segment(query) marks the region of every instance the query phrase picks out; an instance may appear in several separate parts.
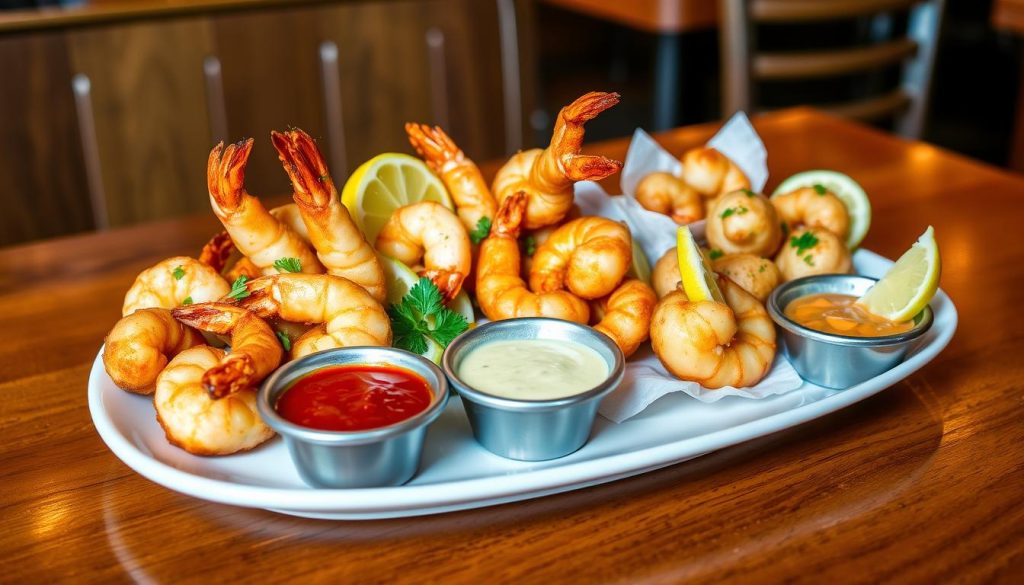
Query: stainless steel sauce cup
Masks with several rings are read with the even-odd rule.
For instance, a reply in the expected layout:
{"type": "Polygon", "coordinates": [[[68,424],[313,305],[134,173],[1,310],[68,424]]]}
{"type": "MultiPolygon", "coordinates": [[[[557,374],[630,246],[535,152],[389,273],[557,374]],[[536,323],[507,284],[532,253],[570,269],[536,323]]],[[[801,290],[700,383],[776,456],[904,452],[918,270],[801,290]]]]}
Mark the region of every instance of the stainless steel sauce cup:
{"type": "Polygon", "coordinates": [[[383,347],[348,347],[314,353],[284,365],[264,381],[257,396],[257,406],[264,421],[282,436],[299,473],[304,481],[313,487],[348,488],[401,485],[411,479],[418,469],[427,426],[441,414],[448,400],[448,386],[445,376],[434,363],[418,355],[402,350],[383,347]],[[355,431],[331,431],[309,428],[290,422],[279,415],[275,407],[280,396],[298,379],[316,370],[338,365],[384,365],[406,369],[419,375],[430,385],[433,397],[425,410],[407,419],[385,427],[355,431]]]}
{"type": "Polygon", "coordinates": [[[620,349],[609,337],[589,327],[562,320],[545,318],[519,318],[486,323],[457,337],[447,348],[442,359],[442,366],[452,385],[461,396],[476,440],[488,450],[506,458],[533,461],[553,459],[567,455],[581,448],[588,440],[601,399],[617,387],[622,380],[624,369],[624,358],[620,349]],[[608,363],[608,375],[604,382],[589,390],[567,397],[545,400],[523,400],[491,395],[463,383],[458,374],[461,362],[473,349],[490,342],[502,340],[529,340],[534,339],[574,341],[593,349],[608,363]]]}
{"type": "Polygon", "coordinates": [[[877,337],[855,337],[821,332],[805,327],[786,316],[784,312],[787,305],[799,297],[822,293],[834,293],[861,296],[878,280],[873,278],[851,275],[832,274],[805,277],[785,283],[774,290],[767,302],[767,309],[772,318],[782,331],[781,338],[783,349],[789,360],[802,378],[817,385],[837,389],[853,386],[885,372],[903,361],[907,353],[932,325],[933,315],[931,308],[927,307],[915,317],[913,329],[903,333],[877,337]]]}

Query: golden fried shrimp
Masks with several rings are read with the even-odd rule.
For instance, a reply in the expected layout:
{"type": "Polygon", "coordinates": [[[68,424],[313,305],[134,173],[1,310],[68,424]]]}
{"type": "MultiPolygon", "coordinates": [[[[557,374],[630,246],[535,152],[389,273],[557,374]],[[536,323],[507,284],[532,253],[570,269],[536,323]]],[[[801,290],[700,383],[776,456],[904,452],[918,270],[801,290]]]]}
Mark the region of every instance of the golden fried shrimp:
{"type": "Polygon", "coordinates": [[[269,210],[270,214],[298,234],[303,241],[309,243],[310,239],[309,232],[301,213],[297,204],[293,203],[289,203],[273,208],[269,210]]]}
{"type": "Polygon", "coordinates": [[[106,337],[102,358],[106,372],[118,387],[131,392],[141,394],[152,394],[157,378],[172,357],[191,347],[205,344],[204,339],[199,332],[175,320],[167,308],[144,308],[127,315],[118,321],[106,337]]]}
{"type": "Polygon", "coordinates": [[[750,189],[751,185],[744,172],[726,156],[714,148],[706,147],[697,147],[686,152],[680,159],[682,166],[682,179],[701,194],[705,199],[712,200],[737,190],[750,189]]]}
{"type": "Polygon", "coordinates": [[[796,231],[790,235],[789,241],[784,244],[775,259],[782,277],[786,281],[810,275],[837,273],[849,273],[852,268],[851,254],[840,237],[825,228],[804,228],[796,231]]]}
{"type": "Polygon", "coordinates": [[[389,218],[379,232],[375,244],[376,249],[412,267],[418,266],[422,261],[424,268],[420,273],[433,281],[445,298],[450,300],[461,290],[462,282],[468,275],[472,266],[472,249],[466,229],[455,214],[441,204],[431,201],[424,201],[398,208],[389,218]]]}
{"type": "Polygon", "coordinates": [[[280,364],[283,352],[281,345],[272,328],[262,319],[250,311],[232,304],[221,302],[211,302],[180,307],[172,311],[174,318],[196,329],[220,335],[230,335],[231,352],[216,366],[207,370],[202,377],[202,385],[213,398],[221,398],[239,391],[254,387],[280,364]]]}
{"type": "Polygon", "coordinates": [[[222,231],[211,238],[203,247],[198,258],[199,262],[209,266],[219,273],[223,272],[229,258],[235,249],[234,244],[229,235],[226,231],[222,231]]]}
{"type": "Polygon", "coordinates": [[[709,214],[706,224],[706,236],[711,248],[720,250],[726,254],[748,253],[769,258],[778,248],[782,237],[781,226],[774,207],[765,196],[746,191],[736,191],[720,197],[709,214]]]}
{"type": "Polygon", "coordinates": [[[536,250],[532,258],[529,280],[531,290],[542,293],[565,289],[584,299],[594,299],[610,294],[622,280],[628,271],[632,261],[632,241],[628,228],[618,222],[599,216],[586,216],[569,222],[558,228],[536,250]]]}
{"type": "Polygon", "coordinates": [[[559,318],[585,324],[589,318],[589,306],[585,301],[567,291],[559,290],[547,293],[532,293],[520,275],[520,254],[518,238],[527,205],[527,196],[524,191],[503,200],[494,220],[490,234],[481,244],[477,266],[476,297],[482,311],[491,320],[536,316],[559,318]]]}
{"type": "Polygon", "coordinates": [[[656,172],[646,176],[636,186],[635,198],[645,209],[670,216],[676,223],[686,224],[703,219],[705,215],[704,201],[699,193],[681,179],[667,172],[656,172]]]}
{"type": "Polygon", "coordinates": [[[142,271],[137,277],[125,296],[122,308],[122,315],[126,316],[141,308],[160,308],[171,309],[181,305],[187,301],[196,303],[219,299],[230,291],[230,285],[214,268],[191,257],[179,256],[166,259],[142,271]]]}
{"type": "Polygon", "coordinates": [[[677,248],[673,247],[667,251],[655,264],[652,270],[652,286],[658,298],[661,299],[671,292],[678,289],[680,284],[681,279],[679,270],[677,248]]]}
{"type": "Polygon", "coordinates": [[[281,258],[297,258],[304,272],[316,273],[323,272],[323,268],[312,249],[300,236],[267,210],[258,198],[251,195],[245,190],[244,181],[245,168],[253,145],[253,139],[225,146],[220,142],[210,153],[207,177],[211,204],[214,212],[230,235],[237,249],[263,271],[276,272],[272,264],[281,258]]]}
{"type": "Polygon", "coordinates": [[[850,223],[849,213],[844,203],[833,193],[819,186],[801,188],[791,192],[773,197],[771,200],[781,220],[786,223],[788,231],[792,232],[802,227],[823,228],[832,232],[845,242],[849,233],[850,223]]]}
{"type": "Polygon", "coordinates": [[[716,389],[724,386],[749,387],[760,381],[768,372],[774,359],[776,347],[775,327],[763,305],[747,292],[727,278],[719,276],[718,282],[726,303],[710,301],[690,302],[682,292],[672,292],[661,300],[655,308],[651,328],[652,347],[665,368],[678,378],[698,382],[705,388],[716,389]]]}
{"type": "Polygon", "coordinates": [[[600,156],[579,154],[584,135],[584,124],[620,101],[618,93],[590,92],[562,109],[558,115],[550,144],[546,149],[533,149],[517,153],[496,173],[491,190],[499,204],[520,191],[526,192],[529,198],[524,225],[524,229],[534,229],[556,223],[564,217],[573,204],[573,183],[584,180],[600,180],[619,171],[623,163],[600,156]]]}
{"type": "Polygon", "coordinates": [[[343,277],[363,287],[379,302],[386,298],[386,284],[383,268],[373,248],[362,233],[341,201],[324,158],[312,138],[302,130],[295,129],[285,132],[272,132],[272,141],[293,186],[295,202],[308,229],[310,239],[320,260],[330,274],[343,277]]]}
{"type": "Polygon", "coordinates": [[[237,304],[251,310],[263,318],[278,318],[288,322],[319,324],[292,342],[291,357],[296,358],[318,351],[347,346],[390,346],[392,338],[390,321],[383,306],[361,286],[345,278],[332,275],[279,274],[261,277],[245,284],[250,295],[239,300],[237,304]]]}
{"type": "Polygon", "coordinates": [[[591,303],[593,314],[598,320],[593,328],[611,337],[622,351],[625,357],[631,356],[643,342],[648,339],[652,316],[658,300],[653,290],[643,282],[635,279],[627,279],[609,296],[591,303]]]}
{"type": "MultiPolygon", "coordinates": [[[[237,280],[239,276],[244,276],[248,279],[253,279],[263,275],[264,271],[257,267],[249,258],[242,256],[230,267],[225,275],[228,281],[233,282],[237,280]]],[[[280,271],[275,268],[269,273],[279,273],[280,271]]]]}
{"type": "Polygon", "coordinates": [[[220,366],[226,358],[224,350],[206,346],[189,348],[174,357],[157,379],[154,401],[158,421],[170,443],[196,455],[226,455],[254,448],[272,437],[275,433],[262,420],[256,407],[256,388],[241,390],[220,399],[213,399],[202,384],[205,373],[220,366]]]}
{"type": "Polygon", "coordinates": [[[497,204],[477,165],[470,159],[465,156],[463,152],[439,126],[432,128],[424,124],[406,123],[405,128],[411,145],[431,169],[441,178],[455,202],[459,219],[469,232],[476,229],[481,219],[486,218],[492,220],[496,211],[497,204]]]}
{"type": "Polygon", "coordinates": [[[712,261],[712,268],[716,273],[727,276],[731,280],[763,303],[774,289],[781,283],[782,279],[778,268],[772,260],[749,254],[732,254],[723,256],[712,261]]]}

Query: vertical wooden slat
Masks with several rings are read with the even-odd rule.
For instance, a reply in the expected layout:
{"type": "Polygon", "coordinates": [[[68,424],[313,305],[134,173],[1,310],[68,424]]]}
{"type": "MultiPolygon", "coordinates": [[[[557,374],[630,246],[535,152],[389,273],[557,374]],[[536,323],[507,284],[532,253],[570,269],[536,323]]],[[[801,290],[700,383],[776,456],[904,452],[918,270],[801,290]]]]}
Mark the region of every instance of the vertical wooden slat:
{"type": "Polygon", "coordinates": [[[99,230],[109,229],[110,224],[102,175],[102,169],[96,132],[91,95],[91,81],[87,75],[80,73],[72,77],[72,84],[86,173],[90,201],[95,226],[99,230]]]}
{"type": "Polygon", "coordinates": [[[203,63],[204,76],[206,84],[207,106],[210,128],[211,142],[215,143],[229,140],[229,135],[222,74],[220,60],[215,56],[211,55],[206,57],[203,63]]]}
{"type": "Polygon", "coordinates": [[[330,149],[329,154],[333,177],[347,177],[348,173],[346,158],[346,151],[339,67],[339,57],[337,45],[331,41],[324,41],[319,48],[319,53],[325,116],[330,149]]]}
{"type": "Polygon", "coordinates": [[[751,66],[752,62],[751,51],[753,40],[754,28],[748,13],[749,7],[746,0],[719,0],[720,20],[720,48],[722,68],[722,114],[725,118],[737,111],[750,111],[753,103],[753,91],[751,66]]]}
{"type": "Polygon", "coordinates": [[[501,45],[501,64],[503,75],[503,96],[506,144],[506,154],[512,154],[522,148],[522,108],[521,85],[519,62],[519,47],[515,0],[496,0],[498,8],[498,29],[501,45]]]}
{"type": "Polygon", "coordinates": [[[904,92],[911,96],[911,104],[904,114],[897,119],[896,127],[899,134],[909,138],[917,138],[921,136],[927,115],[935,59],[937,51],[937,39],[941,29],[945,0],[928,0],[917,5],[911,9],[908,21],[908,37],[917,42],[918,46],[917,58],[909,60],[904,65],[901,83],[904,92]]]}
{"type": "Polygon", "coordinates": [[[444,32],[436,27],[431,27],[426,31],[425,38],[427,46],[431,85],[431,101],[435,124],[447,129],[450,128],[448,94],[447,86],[448,82],[445,58],[446,53],[444,32]]]}

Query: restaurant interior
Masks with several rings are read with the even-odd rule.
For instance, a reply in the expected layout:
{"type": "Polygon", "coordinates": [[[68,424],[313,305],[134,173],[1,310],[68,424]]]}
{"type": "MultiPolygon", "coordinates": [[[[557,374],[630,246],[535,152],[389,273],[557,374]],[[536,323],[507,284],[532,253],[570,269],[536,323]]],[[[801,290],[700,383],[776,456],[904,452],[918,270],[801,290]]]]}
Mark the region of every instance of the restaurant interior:
{"type": "Polygon", "coordinates": [[[2,582],[215,582],[254,577],[273,582],[1014,582],[1024,571],[1024,432],[1021,243],[1016,239],[1024,214],[1024,0],[0,0],[0,359],[0,486],[2,582]],[[407,400],[343,406],[354,427],[293,401],[320,371],[368,367],[356,383],[401,388],[407,400]],[[565,373],[541,368],[543,353],[573,349],[593,360],[565,373]],[[826,197],[845,219],[836,231],[810,215],[826,197]],[[173,405],[189,366],[201,408],[173,405]],[[384,214],[373,181],[405,185],[384,214]],[[691,170],[689,156],[700,151],[721,164],[691,170]],[[428,212],[401,225],[400,211],[430,203],[428,212]],[[782,199],[802,191],[806,207],[787,212],[782,199]],[[708,192],[697,181],[702,171],[720,173],[708,192]],[[671,183],[654,203],[654,173],[671,183]],[[594,257],[571,256],[602,237],[594,257]],[[176,361],[201,347],[200,366],[176,361]],[[518,338],[552,344],[526,352],[518,338]],[[194,409],[224,407],[209,421],[194,409]],[[764,224],[729,228],[764,214],[764,224]]]}

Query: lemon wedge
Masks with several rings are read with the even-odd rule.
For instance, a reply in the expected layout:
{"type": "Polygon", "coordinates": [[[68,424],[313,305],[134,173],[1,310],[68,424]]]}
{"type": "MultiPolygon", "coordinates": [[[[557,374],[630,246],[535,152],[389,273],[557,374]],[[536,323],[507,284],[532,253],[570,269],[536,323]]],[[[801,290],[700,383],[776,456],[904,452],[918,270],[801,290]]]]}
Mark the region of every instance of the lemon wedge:
{"type": "Polygon", "coordinates": [[[852,178],[840,172],[828,170],[811,170],[798,173],[784,180],[773,193],[772,197],[794,191],[801,188],[813,187],[817,189],[821,187],[835,194],[847,208],[850,220],[850,227],[846,242],[846,246],[851,250],[855,250],[863,240],[869,229],[871,222],[871,205],[865,190],[852,178]]]}
{"type": "Polygon", "coordinates": [[[706,301],[725,302],[716,280],[715,273],[711,270],[709,261],[696,243],[688,226],[680,226],[677,231],[677,257],[682,285],[685,293],[690,301],[695,302],[706,301]]]}
{"type": "Polygon", "coordinates": [[[374,243],[381,228],[396,209],[403,206],[424,201],[435,201],[454,211],[454,205],[442,182],[420,159],[402,153],[383,153],[362,164],[349,178],[343,187],[341,199],[369,243],[374,243]]]}
{"type": "Polygon", "coordinates": [[[633,239],[632,244],[632,262],[629,270],[627,273],[627,277],[635,278],[647,284],[651,283],[652,270],[649,262],[644,252],[637,242],[633,239]]]}
{"type": "Polygon", "coordinates": [[[916,242],[897,261],[882,278],[860,298],[857,302],[870,312],[895,322],[907,321],[913,318],[925,308],[934,296],[938,288],[941,270],[941,261],[938,247],[934,237],[934,230],[930,225],[916,242]]]}

